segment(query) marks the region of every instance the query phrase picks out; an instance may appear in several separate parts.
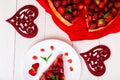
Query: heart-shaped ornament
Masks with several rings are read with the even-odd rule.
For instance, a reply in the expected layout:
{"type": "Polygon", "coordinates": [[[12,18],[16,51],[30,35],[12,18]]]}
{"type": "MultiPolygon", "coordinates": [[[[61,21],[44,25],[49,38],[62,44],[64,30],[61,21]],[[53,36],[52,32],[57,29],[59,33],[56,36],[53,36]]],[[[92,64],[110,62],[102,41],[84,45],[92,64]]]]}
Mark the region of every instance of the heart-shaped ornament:
{"type": "Polygon", "coordinates": [[[27,5],[23,7],[17,11],[15,15],[8,19],[6,21],[12,25],[13,25],[13,26],[17,31],[17,32],[23,36],[23,37],[30,38],[34,37],[37,33],[38,31],[38,29],[35,23],[34,22],[35,18],[36,19],[38,15],[38,10],[35,6],[31,5],[27,5]]]}
{"type": "Polygon", "coordinates": [[[98,45],[100,46],[97,46],[93,48],[87,52],[83,53],[80,54],[85,61],[88,69],[93,75],[97,76],[101,76],[105,73],[106,69],[104,62],[105,61],[109,58],[111,53],[109,48],[107,46],[103,45],[98,45]]]}

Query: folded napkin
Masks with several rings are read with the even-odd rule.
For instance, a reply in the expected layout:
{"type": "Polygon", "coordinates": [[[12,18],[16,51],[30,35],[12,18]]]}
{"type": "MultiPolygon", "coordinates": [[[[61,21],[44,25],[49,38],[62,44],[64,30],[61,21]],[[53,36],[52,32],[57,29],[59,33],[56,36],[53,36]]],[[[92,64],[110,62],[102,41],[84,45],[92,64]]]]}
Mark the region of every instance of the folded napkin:
{"type": "Polygon", "coordinates": [[[48,11],[49,15],[50,13],[56,25],[65,32],[67,33],[71,40],[71,41],[84,40],[91,40],[100,38],[109,34],[119,32],[120,30],[120,14],[118,15],[112,23],[105,28],[98,31],[92,32],[88,32],[88,28],[87,28],[85,20],[82,19],[84,18],[79,18],[78,22],[74,24],[73,25],[68,27],[69,26],[64,25],[55,15],[50,8],[48,4],[47,0],[37,0],[39,3],[46,11],[47,13],[48,11]]]}

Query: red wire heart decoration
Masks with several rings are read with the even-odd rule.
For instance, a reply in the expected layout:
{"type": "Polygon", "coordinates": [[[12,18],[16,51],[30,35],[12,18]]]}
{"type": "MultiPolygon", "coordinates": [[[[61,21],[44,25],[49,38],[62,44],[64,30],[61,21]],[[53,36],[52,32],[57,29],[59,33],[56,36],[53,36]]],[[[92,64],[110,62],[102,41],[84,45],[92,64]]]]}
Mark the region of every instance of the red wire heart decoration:
{"type": "Polygon", "coordinates": [[[23,37],[30,38],[34,37],[37,33],[38,31],[38,29],[35,23],[34,22],[35,18],[36,19],[38,15],[38,10],[35,6],[31,5],[27,5],[23,7],[17,11],[15,15],[8,19],[6,21],[12,25],[13,25],[13,26],[17,31],[17,32],[23,36],[23,37]]]}
{"type": "Polygon", "coordinates": [[[88,69],[93,75],[97,76],[101,76],[105,73],[106,69],[104,62],[106,60],[109,58],[111,53],[109,48],[107,46],[103,45],[98,45],[100,46],[97,46],[93,48],[87,52],[83,53],[80,54],[85,61],[86,64],[88,69]]]}

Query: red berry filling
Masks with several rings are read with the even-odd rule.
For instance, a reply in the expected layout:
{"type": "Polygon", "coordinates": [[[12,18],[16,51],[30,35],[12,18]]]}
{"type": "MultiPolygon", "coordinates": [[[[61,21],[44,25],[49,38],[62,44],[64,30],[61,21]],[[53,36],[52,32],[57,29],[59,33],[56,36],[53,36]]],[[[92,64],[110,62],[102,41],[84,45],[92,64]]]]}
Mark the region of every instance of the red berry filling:
{"type": "Polygon", "coordinates": [[[81,0],[52,0],[53,3],[57,11],[67,20],[68,20],[71,24],[78,15],[79,17],[81,12],[82,14],[81,10],[83,10],[84,6],[83,1],[81,0]]]}
{"type": "Polygon", "coordinates": [[[92,30],[96,29],[99,29],[100,27],[104,27],[108,25],[117,15],[120,9],[120,1],[118,0],[108,0],[110,1],[106,0],[91,0],[87,6],[88,7],[87,10],[88,13],[86,19],[87,17],[88,22],[87,20],[89,30],[90,29],[94,29],[92,30]],[[91,17],[90,21],[89,18],[89,17],[91,17]]]}
{"type": "Polygon", "coordinates": [[[52,63],[48,69],[48,70],[45,71],[42,75],[39,80],[65,80],[64,77],[64,70],[63,65],[64,67],[63,62],[62,56],[63,56],[61,53],[59,56],[58,54],[58,56],[54,62],[52,63]]]}

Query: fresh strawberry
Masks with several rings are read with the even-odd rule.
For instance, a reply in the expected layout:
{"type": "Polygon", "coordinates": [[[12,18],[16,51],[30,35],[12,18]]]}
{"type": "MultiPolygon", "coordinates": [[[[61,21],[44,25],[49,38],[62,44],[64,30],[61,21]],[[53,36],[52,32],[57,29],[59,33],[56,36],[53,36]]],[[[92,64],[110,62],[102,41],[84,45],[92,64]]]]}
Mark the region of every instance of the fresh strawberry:
{"type": "Polygon", "coordinates": [[[73,4],[72,6],[72,10],[73,8],[74,10],[78,8],[79,7],[75,4],[73,4]]]}
{"type": "Polygon", "coordinates": [[[100,8],[98,7],[96,7],[94,8],[95,12],[99,12],[100,10],[100,8]]]}
{"type": "Polygon", "coordinates": [[[117,13],[118,12],[116,8],[112,8],[112,11],[111,11],[113,15],[116,15],[117,13]]]}
{"type": "Polygon", "coordinates": [[[58,7],[58,11],[62,16],[65,12],[65,8],[61,6],[62,7],[58,7]]]}
{"type": "Polygon", "coordinates": [[[78,11],[76,10],[74,11],[73,12],[73,16],[77,16],[78,15],[78,11]]]}
{"type": "Polygon", "coordinates": [[[72,19],[72,14],[68,13],[65,13],[64,16],[65,19],[69,21],[73,20],[72,19]]]}
{"type": "Polygon", "coordinates": [[[101,0],[94,0],[97,5],[99,5],[100,1],[101,0]]]}
{"type": "Polygon", "coordinates": [[[63,6],[66,6],[67,5],[67,1],[65,0],[63,0],[62,3],[63,6]]]}
{"type": "Polygon", "coordinates": [[[107,7],[105,7],[104,10],[106,12],[108,12],[109,8],[107,7]]]}
{"type": "Polygon", "coordinates": [[[95,13],[93,15],[93,20],[97,20],[98,19],[98,15],[99,14],[95,13]]]}
{"type": "Polygon", "coordinates": [[[39,65],[39,63],[36,63],[32,65],[32,69],[33,67],[36,71],[38,69],[39,65]]]}
{"type": "Polygon", "coordinates": [[[88,18],[88,22],[91,22],[92,21],[92,17],[90,16],[88,16],[87,20],[88,18]]]}
{"type": "Polygon", "coordinates": [[[67,0],[67,3],[70,4],[72,3],[72,0],[67,0]]]}
{"type": "Polygon", "coordinates": [[[103,17],[104,13],[101,11],[99,14],[99,18],[103,17]]]}
{"type": "Polygon", "coordinates": [[[62,73],[60,78],[62,79],[60,80],[65,80],[65,77],[62,73]]]}
{"type": "Polygon", "coordinates": [[[33,76],[35,76],[37,72],[33,69],[33,68],[29,70],[29,74],[33,76]]]}
{"type": "Polygon", "coordinates": [[[58,0],[54,1],[54,3],[55,7],[59,7],[61,3],[61,1],[58,0]]]}
{"type": "Polygon", "coordinates": [[[53,75],[52,72],[49,71],[45,74],[47,74],[47,78],[48,76],[49,78],[53,75]]]}
{"type": "Polygon", "coordinates": [[[80,1],[78,0],[73,0],[73,3],[78,3],[80,1]]]}
{"type": "Polygon", "coordinates": [[[91,0],[85,0],[85,4],[89,4],[91,0]]]}
{"type": "Polygon", "coordinates": [[[100,27],[105,25],[105,20],[103,19],[99,19],[97,22],[98,26],[100,27]]]}
{"type": "Polygon", "coordinates": [[[113,15],[111,14],[110,14],[106,17],[105,21],[108,22],[109,22],[113,19],[113,15]]]}
{"type": "Polygon", "coordinates": [[[78,5],[78,9],[81,10],[84,8],[84,5],[80,3],[78,5]]]}
{"type": "Polygon", "coordinates": [[[92,29],[96,29],[97,28],[97,24],[95,23],[91,23],[90,27],[88,28],[92,29]]]}
{"type": "Polygon", "coordinates": [[[105,5],[105,4],[106,3],[102,2],[99,4],[99,8],[103,9],[105,5]]]}
{"type": "Polygon", "coordinates": [[[116,0],[115,5],[116,8],[120,8],[120,0],[116,0]]]}
{"type": "Polygon", "coordinates": [[[96,5],[94,3],[90,3],[89,6],[90,9],[95,9],[96,5]]]}
{"type": "Polygon", "coordinates": [[[103,0],[106,5],[107,1],[108,0],[103,0]]]}
{"type": "Polygon", "coordinates": [[[110,2],[107,4],[110,9],[114,4],[111,2],[110,2]]]}

